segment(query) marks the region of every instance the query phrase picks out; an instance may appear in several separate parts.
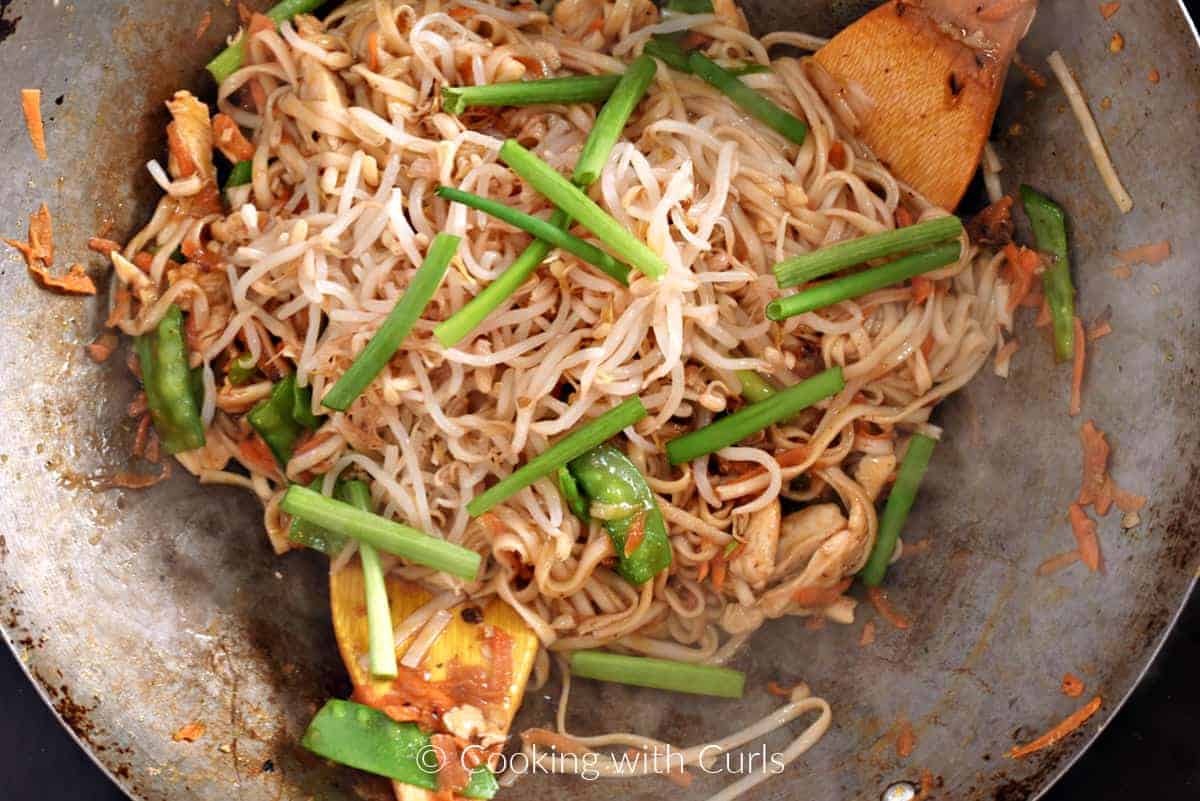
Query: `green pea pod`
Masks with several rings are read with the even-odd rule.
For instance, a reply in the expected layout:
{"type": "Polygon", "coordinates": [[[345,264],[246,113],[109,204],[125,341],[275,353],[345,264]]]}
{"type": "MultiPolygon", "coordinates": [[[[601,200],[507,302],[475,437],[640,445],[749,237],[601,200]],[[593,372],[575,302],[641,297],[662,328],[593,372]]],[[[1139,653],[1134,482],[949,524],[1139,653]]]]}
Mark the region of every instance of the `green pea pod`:
{"type": "Polygon", "coordinates": [[[1032,227],[1039,250],[1052,256],[1054,260],[1042,273],[1044,295],[1052,316],[1056,357],[1062,362],[1071,359],[1074,353],[1075,289],[1071,278],[1068,248],[1066,215],[1062,207],[1046,196],[1027,185],[1021,185],[1020,190],[1021,200],[1032,227]]]}
{"type": "MultiPolygon", "coordinates": [[[[321,552],[332,558],[341,552],[347,541],[347,537],[315,524],[293,516],[289,531],[289,539],[295,543],[321,552]]],[[[323,477],[317,477],[308,485],[309,489],[319,492],[323,481],[323,477]]],[[[344,482],[339,482],[334,496],[344,500],[350,500],[344,497],[344,482]]]]}
{"type": "MultiPolygon", "coordinates": [[[[430,736],[419,729],[416,724],[396,722],[381,711],[349,701],[330,699],[312,720],[301,742],[306,749],[326,759],[428,790],[437,790],[437,755],[431,744],[430,736]]],[[[459,794],[469,798],[491,799],[499,788],[494,775],[485,767],[479,767],[472,772],[468,784],[459,794]]]]}
{"type": "Polygon", "coordinates": [[[248,383],[257,373],[257,362],[249,353],[245,353],[230,362],[227,371],[227,379],[231,385],[238,386],[248,383]]]}
{"type": "Polygon", "coordinates": [[[267,444],[281,466],[285,466],[291,457],[295,443],[302,432],[302,426],[295,421],[293,414],[295,402],[295,375],[289,375],[274,385],[270,397],[255,406],[246,418],[267,444]]]}
{"type": "Polygon", "coordinates": [[[588,501],[582,494],[574,477],[565,465],[557,469],[557,476],[560,492],[563,496],[571,512],[585,523],[590,522],[590,515],[588,509],[588,501]]]}
{"type": "Polygon", "coordinates": [[[593,502],[612,507],[639,506],[643,511],[622,518],[604,521],[604,526],[612,541],[618,556],[617,572],[632,584],[639,585],[651,579],[671,563],[671,548],[664,519],[654,496],[641,472],[620,450],[609,445],[601,445],[569,462],[569,470],[583,496],[593,502]],[[630,556],[625,555],[626,539],[640,518],[644,534],[642,540],[630,556]]]}
{"type": "Polygon", "coordinates": [[[303,427],[312,430],[320,426],[320,420],[312,411],[312,386],[301,387],[293,380],[294,393],[292,414],[294,420],[303,427]]]}
{"type": "Polygon", "coordinates": [[[135,338],[135,349],[138,355],[148,406],[155,429],[165,451],[172,454],[202,447],[205,443],[204,427],[199,414],[199,405],[194,394],[183,330],[183,315],[178,306],[172,304],[154,331],[135,338]]]}

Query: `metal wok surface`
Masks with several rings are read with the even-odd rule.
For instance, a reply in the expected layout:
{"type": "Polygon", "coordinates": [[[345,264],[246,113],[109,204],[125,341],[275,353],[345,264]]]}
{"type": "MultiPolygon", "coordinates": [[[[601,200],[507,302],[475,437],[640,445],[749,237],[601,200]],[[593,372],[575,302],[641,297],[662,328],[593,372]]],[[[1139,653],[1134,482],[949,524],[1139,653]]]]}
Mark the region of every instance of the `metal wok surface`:
{"type": "MultiPolygon", "coordinates": [[[[1074,760],[1138,681],[1193,584],[1200,561],[1200,417],[1199,230],[1193,223],[1200,192],[1200,77],[1195,40],[1180,6],[1166,0],[1132,3],[1106,22],[1091,2],[1045,2],[1022,52],[1035,65],[1056,47],[1076,70],[1094,108],[1112,98],[1097,119],[1137,208],[1122,218],[1104,192],[1060,91],[1027,94],[1014,78],[997,123],[1006,190],[1025,179],[1062,200],[1074,223],[1074,264],[1085,320],[1111,309],[1114,334],[1091,346],[1083,418],[1066,417],[1068,375],[1025,319],[1010,380],[983,373],[938,413],[948,432],[907,531],[932,543],[926,554],[897,564],[889,579],[892,600],[915,620],[908,632],[880,624],[874,645],[857,645],[862,623],[810,632],[797,620],[775,621],[737,661],[758,689],[769,679],[804,678],[835,707],[835,725],[818,746],[752,797],[804,801],[873,798],[892,780],[937,776],[934,798],[1015,800],[1036,797],[1074,760]],[[1110,436],[1119,483],[1152,499],[1137,528],[1122,532],[1115,513],[1099,523],[1108,572],[1090,575],[1078,565],[1051,577],[1035,577],[1036,565],[1072,544],[1064,513],[1079,484],[1078,424],[1091,416],[1110,436]],[[1082,702],[1062,696],[1057,684],[1071,670],[1105,699],[1097,718],[1061,745],[1017,763],[1003,753],[1054,724],[1082,702]],[[1112,251],[1170,238],[1175,255],[1123,282],[1111,275],[1112,251]],[[895,740],[899,720],[910,720],[918,739],[911,757],[897,758],[895,740]],[[1126,38],[1121,55],[1107,50],[1115,30],[1126,38]]],[[[4,633],[51,704],[97,761],[135,798],[207,801],[379,797],[385,789],[369,777],[319,762],[295,744],[319,702],[347,691],[328,621],[323,559],[302,552],[273,558],[251,497],[179,476],[146,492],[100,491],[98,477],[119,471],[133,434],[123,410],[136,389],[118,359],[94,366],[81,349],[100,328],[102,301],[60,298],[37,290],[14,253],[0,257],[5,312],[0,318],[0,615],[4,633]],[[195,743],[173,743],[171,734],[193,720],[207,728],[195,743]]],[[[141,166],[164,149],[165,100],[179,86],[212,96],[202,65],[236,23],[233,10],[205,0],[0,3],[2,234],[22,237],[28,213],[45,201],[53,211],[60,264],[92,261],[83,244],[107,220],[124,236],[149,215],[157,191],[141,166]],[[51,159],[37,162],[15,105],[21,87],[41,87],[51,159]],[[198,42],[195,27],[209,9],[215,24],[198,42]]],[[[743,702],[703,701],[581,681],[569,723],[579,732],[623,727],[688,745],[756,718],[779,702],[754,688],[743,702]]],[[[863,2],[750,0],[747,7],[758,31],[787,26],[829,35],[867,8],[863,2]]],[[[610,783],[536,777],[505,793],[507,798],[657,798],[667,787],[658,780],[610,783]]],[[[527,696],[519,726],[552,720],[552,689],[527,696]]],[[[679,796],[703,798],[732,777],[704,776],[679,796]]],[[[766,748],[779,749],[786,737],[776,732],[766,748]]]]}

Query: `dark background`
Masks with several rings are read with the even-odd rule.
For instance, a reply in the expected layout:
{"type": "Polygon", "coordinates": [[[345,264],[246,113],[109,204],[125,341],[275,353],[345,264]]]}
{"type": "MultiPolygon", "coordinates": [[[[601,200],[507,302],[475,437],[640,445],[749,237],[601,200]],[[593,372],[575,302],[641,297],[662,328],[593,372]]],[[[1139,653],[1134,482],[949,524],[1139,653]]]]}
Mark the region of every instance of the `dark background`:
{"type": "MultiPolygon", "coordinates": [[[[1195,675],[1200,665],[1200,593],[1196,594],[1144,681],[1090,751],[1046,797],[1046,801],[1123,801],[1146,798],[1181,799],[1200,797],[1200,747],[1197,743],[1200,703],[1200,685],[1195,675]]],[[[0,798],[13,801],[124,801],[125,797],[100,771],[66,733],[32,687],[9,649],[0,647],[0,798]]]]}

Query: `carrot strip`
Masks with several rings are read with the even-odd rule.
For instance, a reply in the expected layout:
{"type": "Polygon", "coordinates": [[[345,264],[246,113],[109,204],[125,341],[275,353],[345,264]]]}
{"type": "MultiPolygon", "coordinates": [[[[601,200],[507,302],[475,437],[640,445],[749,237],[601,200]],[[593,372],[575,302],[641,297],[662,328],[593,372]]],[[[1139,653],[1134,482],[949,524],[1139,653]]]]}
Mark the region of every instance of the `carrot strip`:
{"type": "Polygon", "coordinates": [[[828,157],[829,164],[837,170],[841,170],[845,168],[846,164],[846,151],[844,146],[840,140],[834,142],[829,150],[828,157]]]}
{"type": "Polygon", "coordinates": [[[906,758],[912,754],[916,744],[916,737],[911,722],[906,719],[901,722],[895,745],[897,756],[901,758],[906,758]]]}
{"type": "Polygon", "coordinates": [[[870,645],[875,641],[876,629],[873,621],[867,621],[864,625],[859,640],[860,647],[865,647],[870,645]]]}
{"type": "Polygon", "coordinates": [[[46,148],[44,126],[40,106],[42,92],[38,89],[21,89],[21,95],[22,109],[32,145],[40,160],[46,161],[48,157],[46,148]]]}
{"type": "Polygon", "coordinates": [[[252,159],[255,152],[255,147],[242,133],[236,122],[229,115],[219,113],[212,118],[212,126],[214,137],[214,144],[230,161],[235,163],[252,159]]]}
{"type": "Polygon", "coordinates": [[[867,594],[872,604],[880,616],[897,628],[903,630],[910,628],[911,624],[909,619],[892,608],[888,601],[886,592],[878,587],[868,587],[867,594]]]}
{"type": "Polygon", "coordinates": [[[726,563],[723,557],[719,555],[711,560],[712,587],[718,592],[722,590],[726,577],[726,563]]]}
{"type": "Polygon", "coordinates": [[[911,280],[911,284],[913,292],[913,303],[918,304],[924,303],[932,294],[934,287],[933,281],[924,276],[917,276],[911,280]]]}
{"type": "Polygon", "coordinates": [[[1061,686],[1062,692],[1069,697],[1078,697],[1083,694],[1085,687],[1084,683],[1079,677],[1069,672],[1063,675],[1061,686]]]}
{"type": "Polygon", "coordinates": [[[1069,716],[1044,734],[1024,746],[1016,746],[1008,752],[1008,756],[1015,759],[1024,757],[1055,744],[1084,724],[1101,706],[1102,700],[1101,696],[1096,696],[1087,704],[1069,716]]]}
{"type": "Polygon", "coordinates": [[[802,607],[811,608],[825,607],[835,603],[850,586],[852,579],[847,578],[832,587],[804,587],[795,591],[792,596],[792,600],[802,607]]]}
{"type": "Polygon", "coordinates": [[[1081,412],[1082,394],[1082,384],[1084,375],[1086,339],[1081,321],[1077,316],[1074,320],[1075,347],[1072,372],[1071,396],[1069,410],[1070,416],[1076,416],[1081,412]]]}
{"type": "Polygon", "coordinates": [[[1087,330],[1087,339],[1091,342],[1096,341],[1112,333],[1113,329],[1109,320],[1101,320],[1093,323],[1087,330]]]}
{"type": "Polygon", "coordinates": [[[1072,550],[1055,555],[1045,560],[1037,567],[1036,574],[1039,576],[1048,576],[1058,572],[1075,563],[1080,560],[1080,553],[1078,549],[1072,549],[1072,550]]]}
{"type": "MultiPolygon", "coordinates": [[[[372,30],[368,35],[366,43],[368,52],[368,69],[372,72],[378,72],[380,66],[379,35],[378,30],[372,30]]],[[[461,7],[457,7],[453,10],[456,10],[461,7]]]]}
{"type": "Polygon", "coordinates": [[[1082,477],[1081,486],[1076,503],[1082,508],[1092,504],[1100,515],[1106,515],[1112,502],[1107,471],[1110,449],[1104,433],[1095,427],[1094,421],[1089,420],[1080,428],[1079,435],[1082,451],[1082,477]]]}
{"type": "Polygon", "coordinates": [[[1081,561],[1093,572],[1101,572],[1101,556],[1095,521],[1091,519],[1079,504],[1071,504],[1068,511],[1071,527],[1076,540],[1081,561]]]}
{"type": "Polygon", "coordinates": [[[780,685],[777,681],[772,680],[767,682],[766,689],[772,695],[783,698],[790,698],[792,694],[794,687],[780,685]]]}

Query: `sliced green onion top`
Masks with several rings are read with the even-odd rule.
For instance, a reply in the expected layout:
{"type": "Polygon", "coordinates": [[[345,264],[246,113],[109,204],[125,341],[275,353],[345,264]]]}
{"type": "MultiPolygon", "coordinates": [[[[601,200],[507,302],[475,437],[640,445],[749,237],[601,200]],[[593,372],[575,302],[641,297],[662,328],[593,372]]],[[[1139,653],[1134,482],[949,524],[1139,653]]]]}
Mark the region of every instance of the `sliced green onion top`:
{"type": "Polygon", "coordinates": [[[379,550],[399,556],[413,562],[469,580],[476,578],[481,561],[478,553],[434,537],[418,530],[375,514],[358,509],[347,503],[329,498],[300,485],[291,485],[280,502],[280,508],[286,513],[323,527],[336,533],[370,544],[379,550]]]}
{"type": "MultiPolygon", "coordinates": [[[[359,545],[359,554],[364,577],[365,599],[368,627],[368,646],[369,670],[373,677],[380,679],[395,678],[398,674],[393,628],[384,572],[378,552],[373,546],[362,541],[359,545]]],[[[370,490],[364,482],[357,480],[345,481],[339,489],[341,499],[358,509],[367,512],[371,512],[371,501],[370,490]]]]}
{"type": "Polygon", "coordinates": [[[803,145],[808,129],[805,123],[760,93],[746,85],[737,77],[700,53],[692,52],[689,56],[689,65],[693,73],[715,87],[746,112],[794,143],[803,145]]]}
{"type": "Polygon", "coordinates": [[[668,442],[666,448],[670,464],[677,465],[704,456],[736,443],[772,425],[787,419],[808,407],[841,391],[845,385],[841,367],[834,367],[800,383],[777,392],[765,400],[750,404],[703,427],[668,442]]]}
{"type": "Polygon", "coordinates": [[[647,657],[629,656],[597,650],[572,651],[570,658],[570,670],[573,675],[598,680],[673,691],[730,698],[741,698],[744,692],[745,674],[728,668],[647,657]]]}
{"type": "Polygon", "coordinates": [[[746,370],[739,370],[734,372],[741,383],[741,394],[744,399],[751,403],[761,402],[775,395],[777,391],[773,385],[754,371],[746,370]]]}
{"type": "MultiPolygon", "coordinates": [[[[243,34],[208,63],[207,69],[219,84],[242,67],[245,55],[245,38],[243,34]]],[[[326,0],[282,0],[266,12],[266,16],[277,24],[303,13],[308,13],[318,8],[326,0]]]]}
{"type": "Polygon", "coordinates": [[[900,258],[886,264],[809,287],[799,293],[771,301],[766,308],[766,315],[770,320],[779,321],[801,314],[819,309],[893,285],[949,264],[961,257],[961,242],[952,241],[932,248],[900,258]]]}
{"type": "Polygon", "coordinates": [[[655,75],[657,67],[653,58],[643,54],[632,62],[621,77],[611,96],[597,115],[593,128],[576,163],[573,180],[576,185],[585,188],[590,187],[599,177],[616,142],[620,137],[631,114],[643,97],[655,75]]]}
{"type": "Polygon", "coordinates": [[[558,468],[609,439],[627,427],[643,419],[648,414],[640,400],[634,396],[573,431],[492,487],[476,497],[468,504],[467,509],[472,516],[478,516],[545,476],[556,472],[558,468]]]}
{"type": "Polygon", "coordinates": [[[409,285],[379,329],[351,365],[322,400],[323,406],[343,412],[380,373],[395,353],[436,292],[461,241],[457,236],[441,233],[434,240],[423,263],[414,275],[409,285]]]}
{"type": "Polygon", "coordinates": [[[658,255],[594,202],[582,191],[561,175],[552,167],[519,144],[514,138],[505,142],[500,151],[500,158],[534,188],[595,236],[625,262],[652,278],[658,279],[667,273],[667,265],[658,255]]]}
{"type": "Polygon", "coordinates": [[[550,104],[566,104],[603,101],[612,94],[620,79],[620,75],[582,75],[535,80],[507,82],[475,86],[444,87],[442,91],[443,97],[443,110],[458,116],[470,106],[520,106],[550,104]]]}
{"type": "Polygon", "coordinates": [[[772,269],[781,288],[800,285],[872,259],[885,257],[916,250],[961,236],[963,229],[961,220],[952,214],[901,228],[836,243],[777,263],[772,269]]]}
{"type": "Polygon", "coordinates": [[[877,586],[882,583],[902,529],[915,499],[918,489],[929,463],[936,440],[921,434],[914,434],[910,440],[894,484],[888,496],[883,515],[880,519],[877,537],[867,562],[858,575],[867,586],[877,586]]]}

